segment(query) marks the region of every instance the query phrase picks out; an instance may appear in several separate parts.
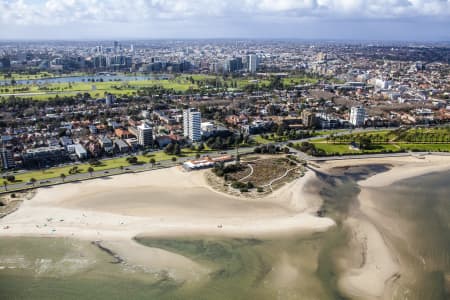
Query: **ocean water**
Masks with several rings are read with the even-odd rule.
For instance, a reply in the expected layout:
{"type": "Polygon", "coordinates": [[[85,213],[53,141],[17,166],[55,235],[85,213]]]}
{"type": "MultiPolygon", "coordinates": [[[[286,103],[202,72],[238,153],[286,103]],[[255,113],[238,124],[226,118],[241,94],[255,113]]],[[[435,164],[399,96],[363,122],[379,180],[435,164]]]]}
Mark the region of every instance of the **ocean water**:
{"type": "MultiPolygon", "coordinates": [[[[349,234],[341,224],[350,214],[359,214],[357,197],[360,190],[355,182],[374,172],[382,172],[388,168],[381,166],[370,166],[361,168],[344,168],[335,170],[333,176],[319,174],[319,179],[310,185],[323,197],[325,214],[336,220],[338,226],[326,232],[310,235],[288,234],[271,238],[229,238],[209,236],[183,236],[167,239],[161,238],[141,237],[136,241],[147,246],[160,248],[183,255],[211,269],[207,275],[194,280],[174,281],[167,272],[154,272],[124,263],[117,263],[115,259],[89,242],[58,238],[0,238],[0,299],[345,299],[336,288],[336,282],[342,270],[339,263],[340,256],[352,251],[349,241],[349,234]]],[[[448,299],[449,264],[450,234],[450,188],[448,184],[449,172],[427,175],[403,181],[391,187],[373,191],[380,194],[379,208],[389,218],[402,221],[398,229],[401,234],[390,234],[382,224],[375,224],[393,247],[411,275],[402,277],[395,282],[393,299],[448,299]]]]}

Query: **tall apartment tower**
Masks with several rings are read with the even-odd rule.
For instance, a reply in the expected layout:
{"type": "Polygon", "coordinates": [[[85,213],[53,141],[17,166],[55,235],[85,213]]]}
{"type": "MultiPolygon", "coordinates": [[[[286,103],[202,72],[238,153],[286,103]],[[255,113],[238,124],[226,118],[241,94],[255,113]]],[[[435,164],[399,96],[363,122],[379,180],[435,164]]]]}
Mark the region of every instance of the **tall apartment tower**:
{"type": "Polygon", "coordinates": [[[201,140],[201,114],[199,111],[189,108],[183,111],[183,122],[184,136],[188,137],[191,141],[196,142],[201,140]]]}
{"type": "Polygon", "coordinates": [[[114,98],[115,98],[113,94],[109,94],[109,92],[105,97],[105,103],[107,106],[111,106],[114,102],[114,98]]]}
{"type": "Polygon", "coordinates": [[[258,65],[258,57],[256,55],[252,54],[248,56],[248,71],[251,73],[256,73],[258,65]]]}
{"type": "Polygon", "coordinates": [[[312,112],[308,110],[303,110],[301,114],[301,117],[303,125],[308,128],[311,128],[315,126],[315,120],[316,122],[315,114],[312,112]]]}
{"type": "Polygon", "coordinates": [[[356,106],[358,107],[351,107],[350,115],[350,119],[349,122],[354,126],[358,127],[364,125],[365,117],[366,113],[364,108],[360,106],[356,106]]]}
{"type": "Polygon", "coordinates": [[[153,142],[153,132],[152,127],[145,123],[141,124],[142,125],[137,126],[138,134],[137,133],[138,144],[143,147],[148,147],[152,146],[153,142]]]}

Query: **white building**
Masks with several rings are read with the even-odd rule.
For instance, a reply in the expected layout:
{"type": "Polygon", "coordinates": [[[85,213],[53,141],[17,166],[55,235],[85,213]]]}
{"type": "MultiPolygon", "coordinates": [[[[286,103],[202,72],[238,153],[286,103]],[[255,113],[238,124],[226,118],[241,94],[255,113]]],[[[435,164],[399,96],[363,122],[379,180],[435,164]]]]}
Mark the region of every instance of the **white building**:
{"type": "Polygon", "coordinates": [[[201,139],[201,113],[197,111],[190,108],[183,111],[183,123],[184,135],[194,142],[202,140],[201,139]]]}
{"type": "Polygon", "coordinates": [[[87,157],[87,152],[85,148],[80,144],[74,144],[75,146],[75,153],[78,157],[80,159],[86,159],[87,157]]]}
{"type": "Polygon", "coordinates": [[[365,118],[366,114],[365,110],[363,107],[357,106],[359,107],[351,107],[350,115],[350,119],[349,122],[354,126],[358,127],[364,125],[365,118]]]}
{"type": "Polygon", "coordinates": [[[105,103],[107,106],[111,106],[114,102],[114,95],[110,94],[107,94],[105,98],[105,103]]]}
{"type": "Polygon", "coordinates": [[[248,56],[248,71],[251,73],[256,73],[258,65],[258,57],[256,55],[252,54],[248,56]]]}
{"type": "Polygon", "coordinates": [[[153,143],[153,132],[152,127],[145,123],[144,123],[141,125],[137,126],[138,133],[137,137],[138,143],[140,146],[147,147],[151,146],[153,143]]]}

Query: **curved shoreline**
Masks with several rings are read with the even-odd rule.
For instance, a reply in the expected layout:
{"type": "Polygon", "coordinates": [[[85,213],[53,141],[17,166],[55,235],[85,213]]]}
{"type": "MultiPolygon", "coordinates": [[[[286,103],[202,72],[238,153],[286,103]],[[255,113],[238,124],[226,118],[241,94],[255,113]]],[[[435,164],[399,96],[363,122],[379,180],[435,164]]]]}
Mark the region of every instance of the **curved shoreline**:
{"type": "Polygon", "coordinates": [[[376,199],[370,194],[370,189],[376,189],[391,185],[399,181],[432,173],[450,170],[450,158],[446,156],[426,156],[424,160],[413,157],[376,159],[365,159],[361,161],[342,160],[325,163],[325,169],[329,170],[335,167],[343,167],[376,164],[390,164],[394,166],[388,171],[376,174],[358,182],[361,191],[358,196],[359,208],[363,215],[353,216],[343,223],[350,228],[357,243],[362,250],[363,262],[359,267],[347,270],[340,278],[338,282],[339,289],[347,296],[363,299],[387,299],[392,293],[392,284],[400,277],[403,270],[400,260],[395,252],[389,244],[380,227],[384,221],[381,214],[376,205],[376,199]]]}
{"type": "MultiPolygon", "coordinates": [[[[307,191],[308,183],[315,178],[314,172],[307,172],[305,176],[287,184],[268,196],[256,199],[232,196],[218,191],[207,185],[202,171],[185,173],[175,168],[135,174],[125,174],[107,180],[101,179],[41,189],[31,201],[24,201],[20,209],[0,220],[0,236],[68,237],[92,241],[101,240],[108,249],[133,265],[145,265],[142,261],[144,250],[126,251],[122,247],[131,245],[134,237],[141,235],[160,237],[168,237],[184,235],[204,235],[242,237],[261,237],[294,233],[307,234],[325,231],[336,224],[332,219],[315,217],[315,213],[321,205],[321,199],[318,194],[307,191]],[[144,194],[135,194],[142,190],[147,195],[144,202],[138,200],[144,194]],[[115,195],[121,199],[112,199],[115,195]]],[[[361,189],[359,197],[360,209],[363,214],[345,221],[355,233],[362,252],[363,262],[359,267],[348,270],[340,279],[338,286],[346,295],[366,299],[380,299],[389,294],[389,286],[401,272],[401,267],[393,251],[377,225],[380,220],[376,212],[376,204],[369,194],[370,188],[379,188],[407,178],[450,169],[450,157],[433,156],[420,160],[414,157],[337,161],[322,163],[320,171],[326,171],[336,167],[355,166],[373,164],[390,164],[394,167],[386,172],[377,174],[359,182],[361,189]]],[[[189,278],[185,267],[191,264],[180,257],[177,261],[182,271],[181,281],[189,278]]],[[[173,253],[158,252],[162,262],[170,263],[173,253]]],[[[145,268],[160,270],[164,267],[154,261],[145,268]]],[[[149,252],[156,249],[147,247],[149,252]]]]}
{"type": "MultiPolygon", "coordinates": [[[[315,196],[304,191],[306,183],[315,177],[312,172],[302,178],[287,184],[275,192],[263,198],[253,199],[233,196],[217,191],[207,184],[202,171],[186,173],[176,168],[172,168],[135,174],[124,174],[108,180],[101,179],[46,188],[41,188],[31,201],[25,201],[20,209],[0,220],[0,236],[68,237],[91,241],[100,240],[104,242],[117,240],[128,241],[139,235],[158,236],[195,235],[202,234],[219,236],[252,237],[270,236],[293,232],[303,234],[322,232],[335,225],[334,221],[328,218],[320,218],[314,215],[315,210],[322,204],[315,196]]],[[[113,253],[118,253],[114,247],[108,247],[113,253]]],[[[125,260],[130,259],[119,255],[125,260]]]]}

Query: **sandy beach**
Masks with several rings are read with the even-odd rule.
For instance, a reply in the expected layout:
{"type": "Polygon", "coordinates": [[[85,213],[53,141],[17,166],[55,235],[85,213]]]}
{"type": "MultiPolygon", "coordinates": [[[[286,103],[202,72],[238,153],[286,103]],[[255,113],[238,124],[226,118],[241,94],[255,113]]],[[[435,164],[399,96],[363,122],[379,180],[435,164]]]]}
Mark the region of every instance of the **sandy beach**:
{"type": "Polygon", "coordinates": [[[171,273],[182,281],[188,277],[187,269],[202,270],[195,263],[185,258],[181,258],[172,253],[137,245],[132,239],[137,236],[170,236],[203,235],[243,237],[254,237],[292,232],[309,234],[315,232],[325,231],[336,223],[331,219],[316,217],[314,213],[321,205],[321,199],[306,191],[305,184],[316,175],[310,171],[302,178],[289,184],[272,194],[262,199],[249,199],[220,193],[208,186],[204,174],[207,170],[187,173],[178,168],[171,168],[135,174],[126,174],[104,179],[97,179],[79,183],[72,183],[46,188],[40,188],[33,199],[24,201],[20,209],[0,220],[0,236],[42,236],[69,237],[92,241],[99,241],[128,262],[137,264],[150,269],[161,269],[165,262],[171,262],[165,266],[173,271],[176,264],[178,270],[171,273]],[[136,250],[126,252],[123,245],[136,250]],[[143,257],[153,257],[149,261],[143,257]]]}
{"type": "Polygon", "coordinates": [[[380,173],[358,182],[361,189],[359,196],[359,208],[363,215],[359,214],[346,220],[345,225],[353,232],[352,236],[360,248],[355,253],[362,252],[362,264],[357,268],[351,268],[341,277],[338,283],[340,289],[346,295],[360,299],[389,299],[391,285],[401,274],[404,268],[399,264],[399,259],[384,237],[380,229],[387,230],[392,234],[396,234],[397,221],[388,219],[377,209],[376,200],[371,191],[374,188],[381,188],[402,180],[430,173],[450,170],[450,156],[429,155],[421,158],[412,156],[408,157],[377,158],[331,161],[320,164],[322,169],[326,172],[333,168],[377,164],[389,165],[393,167],[386,172],[380,173]]]}
{"type": "MultiPolygon", "coordinates": [[[[40,188],[34,198],[24,201],[20,209],[0,220],[0,236],[68,237],[91,241],[97,241],[124,259],[127,263],[157,272],[166,268],[175,280],[193,280],[209,271],[204,267],[185,257],[166,251],[140,245],[132,239],[137,236],[170,237],[196,235],[244,237],[261,237],[294,232],[308,234],[325,231],[336,224],[332,219],[317,217],[315,213],[321,206],[322,201],[318,193],[307,183],[316,178],[315,172],[310,171],[303,177],[291,182],[264,198],[252,199],[224,194],[212,189],[207,183],[203,174],[209,170],[185,172],[175,167],[134,174],[125,174],[108,178],[67,184],[46,188],[40,188]]],[[[389,171],[375,175],[359,182],[361,189],[359,197],[361,214],[347,219],[344,225],[350,229],[362,255],[362,265],[347,270],[340,278],[338,284],[344,294],[361,299],[385,299],[389,293],[388,285],[403,271],[399,261],[379,229],[380,222],[384,222],[383,215],[377,211],[376,200],[371,196],[370,189],[386,186],[400,180],[432,172],[450,170],[450,156],[431,155],[424,158],[406,157],[344,160],[323,162],[317,170],[325,173],[334,168],[372,164],[381,164],[393,166],[389,171]]],[[[392,227],[396,224],[384,224],[392,227]]]]}

